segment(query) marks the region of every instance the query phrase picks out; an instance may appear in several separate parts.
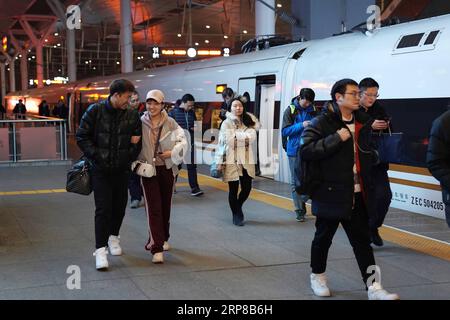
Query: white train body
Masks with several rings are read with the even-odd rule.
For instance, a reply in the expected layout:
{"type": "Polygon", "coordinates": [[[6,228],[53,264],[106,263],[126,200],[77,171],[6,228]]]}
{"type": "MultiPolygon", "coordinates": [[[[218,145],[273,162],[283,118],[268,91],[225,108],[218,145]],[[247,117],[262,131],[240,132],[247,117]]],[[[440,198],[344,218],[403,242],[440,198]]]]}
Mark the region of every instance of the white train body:
{"type": "Polygon", "coordinates": [[[290,175],[286,153],[282,150],[280,132],[283,111],[302,87],[310,87],[316,91],[316,100],[319,104],[330,99],[330,89],[337,80],[350,77],[358,82],[363,78],[372,77],[380,83],[380,100],[392,117],[394,130],[403,132],[409,140],[408,159],[405,163],[392,165],[389,172],[393,194],[391,206],[423,214],[443,218],[444,212],[439,184],[425,169],[425,157],[426,143],[432,120],[448,109],[450,102],[450,14],[428,19],[381,28],[370,34],[355,32],[325,39],[286,45],[255,52],[176,65],[119,75],[82,80],[71,84],[11,93],[6,97],[9,111],[20,98],[26,98],[28,108],[37,112],[37,105],[43,98],[53,104],[62,96],[70,101],[70,121],[73,131],[81,115],[80,108],[84,109],[90,103],[107,96],[108,86],[112,80],[121,77],[132,80],[142,98],[149,89],[159,89],[165,92],[167,101],[174,101],[186,93],[194,94],[197,105],[203,107],[204,130],[213,124],[212,111],[220,107],[221,95],[216,92],[216,86],[224,84],[241,94],[247,91],[254,103],[252,110],[261,119],[262,127],[269,134],[260,134],[260,157],[269,154],[273,155],[263,168],[263,175],[288,183],[290,175]]]}

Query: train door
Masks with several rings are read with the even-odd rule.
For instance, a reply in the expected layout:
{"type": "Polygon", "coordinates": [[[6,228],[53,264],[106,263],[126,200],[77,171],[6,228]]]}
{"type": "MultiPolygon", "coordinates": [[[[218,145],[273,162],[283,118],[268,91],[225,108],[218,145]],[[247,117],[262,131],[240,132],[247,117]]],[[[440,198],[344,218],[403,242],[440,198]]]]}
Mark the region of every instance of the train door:
{"type": "Polygon", "coordinates": [[[250,100],[248,104],[248,112],[255,113],[255,95],[256,81],[256,77],[250,77],[248,78],[240,78],[239,81],[237,91],[240,95],[244,95],[244,93],[248,93],[250,100]]]}
{"type": "Polygon", "coordinates": [[[256,78],[256,94],[255,115],[260,119],[261,127],[258,137],[258,159],[261,172],[261,176],[273,179],[277,170],[278,156],[278,140],[275,133],[278,128],[278,120],[279,109],[277,112],[275,97],[276,90],[275,85],[275,75],[270,75],[266,76],[261,76],[256,78]]]}

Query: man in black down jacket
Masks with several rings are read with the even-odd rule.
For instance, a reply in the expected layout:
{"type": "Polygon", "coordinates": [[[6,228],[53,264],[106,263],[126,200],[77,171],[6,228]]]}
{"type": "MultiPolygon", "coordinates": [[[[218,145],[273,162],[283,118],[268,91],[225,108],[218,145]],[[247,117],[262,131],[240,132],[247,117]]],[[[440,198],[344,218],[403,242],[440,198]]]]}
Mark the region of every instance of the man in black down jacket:
{"type": "Polygon", "coordinates": [[[91,105],[84,114],[76,134],[77,143],[84,154],[92,163],[91,176],[96,208],[95,217],[96,253],[96,269],[108,269],[107,252],[107,247],[112,255],[121,255],[122,251],[119,242],[119,232],[123,219],[128,198],[127,189],[131,162],[135,160],[140,150],[141,123],[139,117],[138,112],[127,108],[130,97],[135,89],[130,81],[123,79],[112,81],[110,88],[110,94],[107,100],[91,105]]]}
{"type": "Polygon", "coordinates": [[[443,201],[445,205],[446,222],[450,228],[450,111],[447,111],[435,120],[433,123],[430,135],[427,156],[427,162],[428,168],[432,175],[438,180],[439,180],[442,188],[443,201]]]}
{"type": "Polygon", "coordinates": [[[370,145],[371,122],[369,116],[359,110],[359,90],[358,85],[354,80],[344,79],[337,82],[331,90],[332,102],[322,115],[313,119],[311,124],[303,131],[300,143],[300,155],[304,161],[313,161],[316,169],[314,171],[316,184],[311,193],[312,205],[312,211],[316,218],[316,230],[311,249],[311,287],[316,296],[331,296],[330,290],[327,286],[325,273],[328,253],[334,235],[340,223],[343,227],[352,246],[364,282],[368,288],[368,299],[384,300],[398,299],[397,294],[390,294],[382,288],[379,281],[371,283],[369,267],[376,265],[372,249],[370,245],[367,208],[371,208],[370,202],[373,191],[373,186],[370,179],[372,166],[375,157],[370,145]]]}
{"type": "MultiPolygon", "coordinates": [[[[374,166],[372,175],[375,187],[375,196],[376,200],[374,204],[375,206],[374,210],[370,210],[369,221],[370,236],[373,244],[379,246],[383,246],[383,240],[379,234],[378,229],[383,223],[390,206],[392,195],[388,174],[389,167],[389,163],[379,163],[378,165],[374,166]]],[[[369,115],[373,121],[371,126],[374,133],[389,133],[390,119],[382,105],[377,101],[378,95],[379,85],[373,78],[363,78],[358,85],[361,92],[360,101],[360,110],[369,115]]]]}

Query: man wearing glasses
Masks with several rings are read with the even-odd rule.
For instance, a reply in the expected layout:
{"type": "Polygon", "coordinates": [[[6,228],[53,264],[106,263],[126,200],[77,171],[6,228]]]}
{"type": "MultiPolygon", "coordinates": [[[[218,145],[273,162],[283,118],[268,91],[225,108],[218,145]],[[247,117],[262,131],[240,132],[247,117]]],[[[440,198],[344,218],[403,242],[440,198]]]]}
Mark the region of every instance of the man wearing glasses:
{"type": "Polygon", "coordinates": [[[369,116],[363,112],[359,111],[359,93],[358,83],[350,79],[342,79],[334,84],[331,91],[332,102],[328,106],[324,113],[313,119],[310,125],[306,127],[302,134],[300,144],[300,155],[305,162],[309,160],[312,178],[315,184],[310,196],[312,200],[312,212],[316,217],[316,229],[311,248],[311,264],[312,272],[310,276],[311,287],[315,295],[323,297],[331,295],[325,274],[329,249],[338,226],[342,224],[352,247],[370,300],[391,300],[398,299],[398,295],[389,293],[383,289],[379,281],[371,282],[371,272],[369,267],[376,265],[369,235],[368,214],[373,200],[373,188],[371,183],[371,170],[374,160],[374,153],[370,146],[371,120],[369,116]]]}
{"type": "MultiPolygon", "coordinates": [[[[382,226],[390,205],[392,197],[388,175],[389,163],[380,163],[373,168],[373,176],[375,188],[376,201],[374,210],[370,210],[369,223],[371,242],[377,246],[383,246],[383,241],[378,232],[378,228],[382,226]]],[[[390,119],[385,110],[377,101],[379,88],[379,84],[372,78],[364,78],[359,84],[359,88],[361,93],[360,100],[360,110],[367,113],[374,121],[372,127],[374,133],[378,133],[387,132],[390,125],[390,119]]]]}

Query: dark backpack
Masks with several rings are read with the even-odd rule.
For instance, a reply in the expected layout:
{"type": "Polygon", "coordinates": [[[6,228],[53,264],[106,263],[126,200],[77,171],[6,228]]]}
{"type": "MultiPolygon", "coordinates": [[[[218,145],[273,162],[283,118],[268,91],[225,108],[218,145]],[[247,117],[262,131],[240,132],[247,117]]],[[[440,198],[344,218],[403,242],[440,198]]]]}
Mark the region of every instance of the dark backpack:
{"type": "Polygon", "coordinates": [[[313,161],[306,161],[301,159],[300,152],[300,147],[297,152],[297,155],[294,170],[294,174],[297,178],[295,182],[295,188],[296,192],[300,195],[307,195],[309,199],[316,188],[320,183],[320,172],[318,167],[318,163],[313,161]]]}

